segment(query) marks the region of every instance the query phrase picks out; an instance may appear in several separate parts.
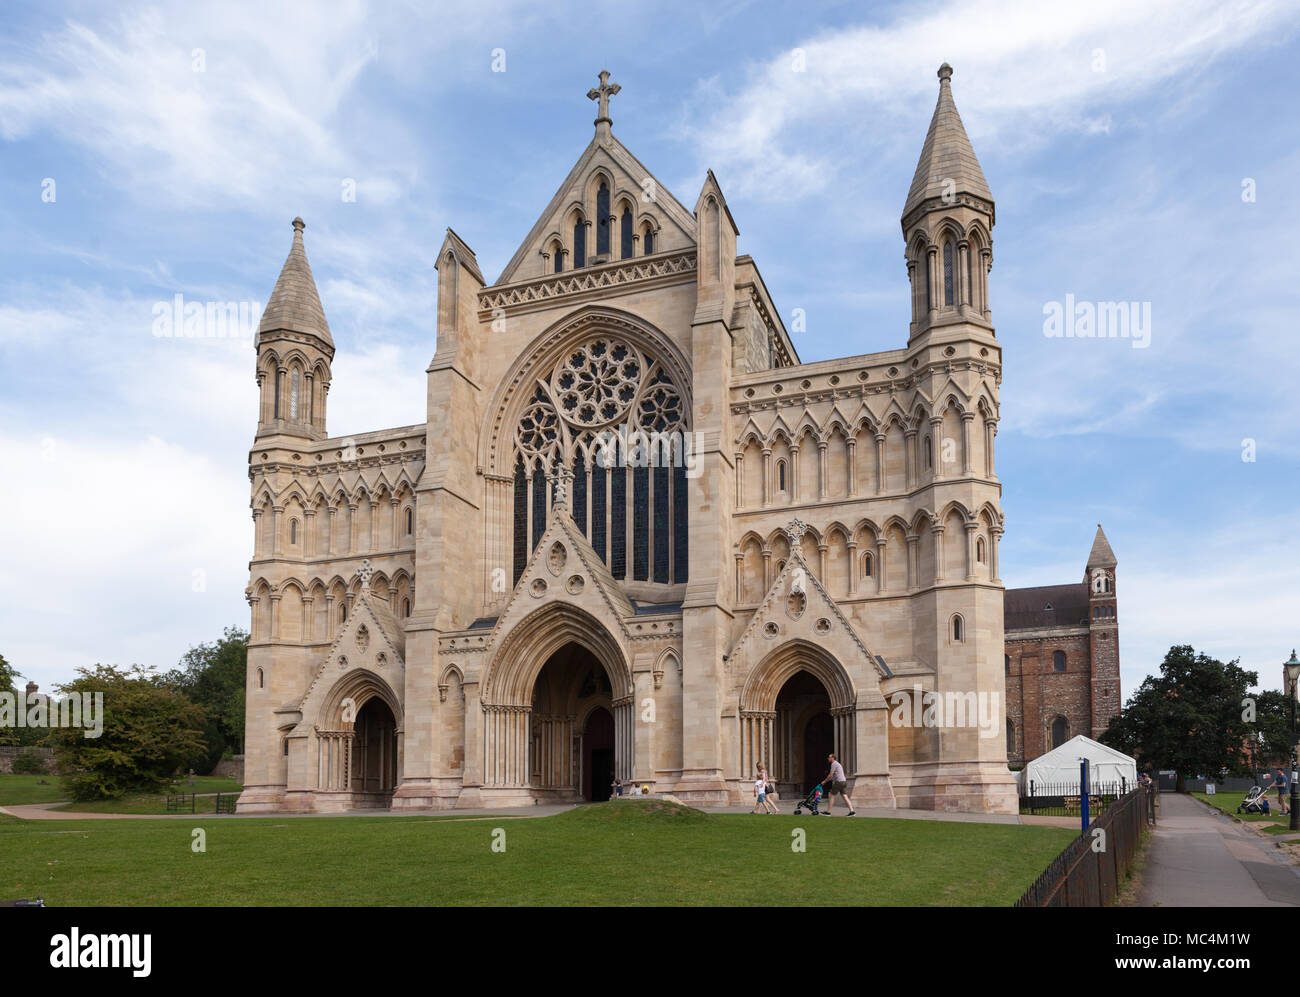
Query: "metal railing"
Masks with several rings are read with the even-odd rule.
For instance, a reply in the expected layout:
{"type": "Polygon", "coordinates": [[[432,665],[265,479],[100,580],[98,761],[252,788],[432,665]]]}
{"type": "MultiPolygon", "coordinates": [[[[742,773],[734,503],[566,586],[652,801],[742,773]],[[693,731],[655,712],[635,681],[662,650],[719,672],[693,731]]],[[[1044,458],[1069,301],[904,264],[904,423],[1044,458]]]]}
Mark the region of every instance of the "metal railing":
{"type": "MultiPolygon", "coordinates": [[[[1019,798],[1020,814],[1059,816],[1079,816],[1081,812],[1081,797],[1079,783],[1042,783],[1031,780],[1028,784],[1028,792],[1019,798]]],[[[1131,787],[1122,781],[1117,783],[1095,784],[1089,788],[1089,812],[1094,818],[1124,795],[1131,787]]]]}
{"type": "Polygon", "coordinates": [[[1014,905],[1018,907],[1076,907],[1103,906],[1114,902],[1124,878],[1131,868],[1143,833],[1155,824],[1157,790],[1153,787],[1138,787],[1119,798],[1111,805],[1055,859],[1014,905]]]}

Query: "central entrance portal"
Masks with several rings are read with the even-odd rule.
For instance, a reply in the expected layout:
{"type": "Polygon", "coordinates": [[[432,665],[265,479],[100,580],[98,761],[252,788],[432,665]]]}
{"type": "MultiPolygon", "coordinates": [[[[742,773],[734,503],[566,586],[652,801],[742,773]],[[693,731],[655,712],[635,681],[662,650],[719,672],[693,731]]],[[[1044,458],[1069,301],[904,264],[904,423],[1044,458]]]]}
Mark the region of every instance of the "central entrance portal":
{"type": "Polygon", "coordinates": [[[775,763],[782,780],[781,793],[801,797],[826,775],[828,768],[827,756],[835,750],[835,728],[829,695],[820,681],[808,671],[800,670],[782,686],[776,701],[778,728],[775,763]]]}
{"type": "Polygon", "coordinates": [[[530,786],[538,797],[560,800],[608,800],[614,778],[630,776],[630,737],[620,739],[618,717],[630,718],[629,705],[614,706],[611,678],[598,658],[584,646],[572,641],[553,653],[539,673],[532,694],[529,757],[530,786]]]}

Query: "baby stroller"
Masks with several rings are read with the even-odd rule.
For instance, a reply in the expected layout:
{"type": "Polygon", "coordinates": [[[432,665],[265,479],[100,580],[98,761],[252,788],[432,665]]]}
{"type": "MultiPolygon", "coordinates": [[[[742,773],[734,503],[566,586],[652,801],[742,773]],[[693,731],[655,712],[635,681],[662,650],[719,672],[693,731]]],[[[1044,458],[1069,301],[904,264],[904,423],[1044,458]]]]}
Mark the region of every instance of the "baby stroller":
{"type": "Polygon", "coordinates": [[[794,815],[799,815],[801,812],[801,808],[806,808],[812,815],[821,815],[818,808],[820,803],[823,798],[823,785],[820,783],[814,785],[812,789],[805,798],[798,803],[794,810],[794,815]]]}
{"type": "Polygon", "coordinates": [[[1264,795],[1264,790],[1257,785],[1251,788],[1246,797],[1237,808],[1237,813],[1256,814],[1266,814],[1267,801],[1264,795]]]}

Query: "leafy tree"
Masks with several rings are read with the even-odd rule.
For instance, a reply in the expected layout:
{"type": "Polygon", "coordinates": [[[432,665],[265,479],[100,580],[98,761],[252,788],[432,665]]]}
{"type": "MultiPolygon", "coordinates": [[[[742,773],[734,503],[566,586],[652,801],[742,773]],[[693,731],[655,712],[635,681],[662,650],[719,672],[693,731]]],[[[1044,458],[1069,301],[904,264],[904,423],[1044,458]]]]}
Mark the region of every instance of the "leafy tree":
{"type": "Polygon", "coordinates": [[[1139,759],[1142,768],[1176,770],[1178,791],[1183,792],[1187,775],[1245,774],[1249,769],[1248,742],[1255,726],[1243,719],[1243,701],[1258,680],[1257,673],[1240,669],[1237,658],[1225,664],[1185,645],[1171,647],[1160,667],[1160,676],[1148,676],[1119,716],[1113,719],[1100,740],[1139,759]]]}
{"type": "Polygon", "coordinates": [[[57,767],[66,788],[76,800],[115,798],[131,791],[149,792],[162,789],[172,775],[203,752],[203,710],[161,677],[138,665],[126,670],[99,663],[91,668],[77,668],[78,678],[57,688],[61,695],[103,692],[103,728],[101,737],[87,739],[84,728],[53,728],[51,733],[57,767]]]}
{"type": "Polygon", "coordinates": [[[166,673],[164,679],[204,709],[209,719],[204,736],[207,747],[204,772],[210,771],[226,749],[238,754],[243,748],[248,633],[236,627],[228,627],[217,642],[200,644],[192,648],[182,657],[178,668],[166,673]]]}
{"type": "Polygon", "coordinates": [[[1265,690],[1257,696],[1256,732],[1257,738],[1252,767],[1259,772],[1268,766],[1287,765],[1291,756],[1291,710],[1290,701],[1284,692],[1276,690],[1265,690]]]}
{"type": "MultiPolygon", "coordinates": [[[[17,674],[2,655],[0,655],[0,694],[16,692],[15,681],[17,674]]],[[[18,743],[18,734],[17,729],[7,727],[0,727],[0,746],[14,745],[18,743]]]]}

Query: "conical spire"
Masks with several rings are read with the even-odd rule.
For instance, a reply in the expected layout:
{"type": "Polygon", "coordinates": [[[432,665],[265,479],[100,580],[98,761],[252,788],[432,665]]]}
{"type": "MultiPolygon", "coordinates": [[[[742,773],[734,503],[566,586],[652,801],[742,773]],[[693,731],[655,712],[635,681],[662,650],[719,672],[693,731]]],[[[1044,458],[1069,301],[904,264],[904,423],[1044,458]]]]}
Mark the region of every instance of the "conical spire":
{"type": "Polygon", "coordinates": [[[938,71],[940,82],[939,96],[903,211],[904,218],[918,205],[928,199],[948,194],[969,193],[992,203],[993,198],[965,130],[952,97],[950,79],[954,70],[945,62],[938,71]],[[948,180],[955,184],[955,189],[948,186],[948,180]]]}
{"type": "Polygon", "coordinates": [[[258,335],[279,330],[287,330],[316,336],[332,349],[334,344],[306,255],[302,234],[306,223],[299,217],[293,220],[294,235],[292,245],[269,301],[263,312],[258,335]]]}
{"type": "Polygon", "coordinates": [[[1089,570],[1096,567],[1113,568],[1117,566],[1117,560],[1100,524],[1099,523],[1086,567],[1089,570]]]}

